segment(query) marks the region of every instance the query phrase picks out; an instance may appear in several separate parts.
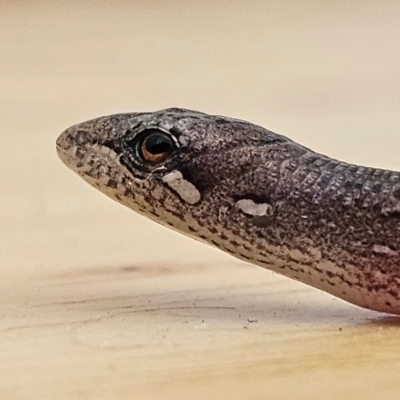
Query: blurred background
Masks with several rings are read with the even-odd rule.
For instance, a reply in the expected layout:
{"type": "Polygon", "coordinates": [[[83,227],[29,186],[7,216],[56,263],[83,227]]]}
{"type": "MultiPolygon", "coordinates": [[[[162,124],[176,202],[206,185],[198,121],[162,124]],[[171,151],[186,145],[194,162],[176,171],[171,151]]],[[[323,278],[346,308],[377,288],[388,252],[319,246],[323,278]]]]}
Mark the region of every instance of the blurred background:
{"type": "Polygon", "coordinates": [[[340,398],[344,396],[367,399],[376,394],[398,399],[397,379],[400,359],[381,343],[398,345],[397,321],[386,320],[315,291],[234,260],[224,254],[158,226],[100,195],[64,167],[55,154],[55,141],[61,130],[84,120],[116,112],[149,111],[170,107],[181,107],[248,120],[285,135],[317,151],[345,161],[377,167],[400,170],[398,151],[400,144],[400,3],[396,1],[224,1],[0,1],[0,361],[0,399],[127,398],[133,389],[140,398],[204,398],[265,398],[266,393],[283,399],[291,393],[307,398],[340,398]],[[165,311],[137,317],[121,312],[133,307],[138,313],[149,301],[165,311]],[[193,307],[202,303],[205,309],[184,316],[175,310],[193,307]],[[336,334],[344,325],[349,326],[349,336],[336,334]],[[258,320],[255,336],[248,336],[253,327],[252,320],[258,320]],[[276,350],[261,351],[272,341],[276,350]],[[100,322],[111,313],[114,321],[100,322]],[[351,355],[337,355],[339,348],[351,355]],[[215,306],[227,307],[219,314],[215,306]]]}

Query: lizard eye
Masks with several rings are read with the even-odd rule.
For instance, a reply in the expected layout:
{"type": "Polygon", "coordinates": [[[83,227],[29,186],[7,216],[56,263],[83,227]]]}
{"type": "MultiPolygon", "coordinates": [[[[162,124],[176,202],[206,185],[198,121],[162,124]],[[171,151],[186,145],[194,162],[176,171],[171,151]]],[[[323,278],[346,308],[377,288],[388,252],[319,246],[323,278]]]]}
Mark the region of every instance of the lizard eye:
{"type": "Polygon", "coordinates": [[[153,163],[158,163],[164,161],[171,153],[176,147],[174,142],[172,138],[167,134],[161,131],[154,129],[150,129],[142,133],[142,139],[139,144],[140,148],[140,154],[143,159],[148,162],[153,163]]]}

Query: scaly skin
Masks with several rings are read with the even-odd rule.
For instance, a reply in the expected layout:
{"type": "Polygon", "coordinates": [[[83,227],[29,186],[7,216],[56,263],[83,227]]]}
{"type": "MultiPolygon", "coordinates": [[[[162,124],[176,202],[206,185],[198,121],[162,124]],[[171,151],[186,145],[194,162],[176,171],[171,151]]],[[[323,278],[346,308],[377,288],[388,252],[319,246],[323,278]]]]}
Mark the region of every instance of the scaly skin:
{"type": "Polygon", "coordinates": [[[347,164],[316,153],[284,137],[248,122],[181,109],[167,109],[155,112],[120,114],[99,118],[73,126],[61,134],[57,141],[57,150],[63,162],[100,191],[137,212],[196,239],[209,243],[234,256],[320,289],[356,305],[377,311],[400,314],[400,173],[347,164]],[[168,137],[170,149],[164,159],[153,162],[145,158],[156,148],[143,142],[156,128],[164,138],[168,137]]]}

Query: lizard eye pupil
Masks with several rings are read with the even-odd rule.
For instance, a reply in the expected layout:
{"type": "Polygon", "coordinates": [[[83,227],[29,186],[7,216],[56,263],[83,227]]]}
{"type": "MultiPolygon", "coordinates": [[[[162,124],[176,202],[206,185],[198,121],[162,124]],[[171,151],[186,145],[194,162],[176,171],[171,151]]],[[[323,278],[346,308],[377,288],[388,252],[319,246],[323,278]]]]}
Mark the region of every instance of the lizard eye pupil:
{"type": "Polygon", "coordinates": [[[163,132],[155,130],[149,130],[144,136],[141,142],[140,151],[142,156],[145,161],[155,163],[159,162],[164,161],[173,150],[174,148],[174,143],[171,137],[167,134],[163,132]]]}

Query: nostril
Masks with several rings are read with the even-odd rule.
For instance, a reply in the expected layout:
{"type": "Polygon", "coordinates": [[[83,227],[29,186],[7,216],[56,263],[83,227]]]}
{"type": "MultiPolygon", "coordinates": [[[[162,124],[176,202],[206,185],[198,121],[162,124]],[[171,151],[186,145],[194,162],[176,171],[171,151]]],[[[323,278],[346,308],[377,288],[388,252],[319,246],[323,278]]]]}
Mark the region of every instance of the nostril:
{"type": "Polygon", "coordinates": [[[74,146],[78,145],[82,145],[86,143],[87,141],[86,136],[87,136],[86,132],[82,131],[78,131],[78,133],[74,128],[69,128],[64,131],[61,134],[58,138],[56,142],[56,145],[58,149],[68,150],[69,149],[74,146]]]}
{"type": "Polygon", "coordinates": [[[76,144],[83,146],[89,142],[89,137],[88,132],[87,132],[83,130],[78,130],[75,135],[75,140],[76,144]]]}

